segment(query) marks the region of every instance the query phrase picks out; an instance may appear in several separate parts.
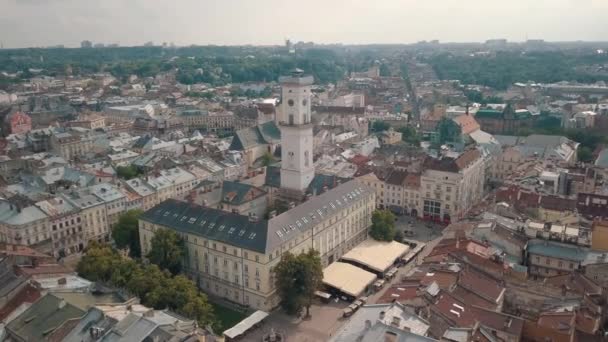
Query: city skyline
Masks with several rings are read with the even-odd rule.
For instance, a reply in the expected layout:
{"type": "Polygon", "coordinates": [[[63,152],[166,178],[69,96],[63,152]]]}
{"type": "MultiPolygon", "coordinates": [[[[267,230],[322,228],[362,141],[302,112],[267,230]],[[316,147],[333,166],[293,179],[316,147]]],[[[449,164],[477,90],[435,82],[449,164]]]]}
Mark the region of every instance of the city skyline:
{"type": "Polygon", "coordinates": [[[150,40],[158,44],[173,42],[177,45],[281,45],[286,37],[296,41],[311,41],[321,44],[405,44],[436,39],[442,42],[482,42],[489,39],[502,38],[512,41],[524,41],[528,39],[544,39],[548,41],[603,41],[608,30],[602,21],[602,15],[608,7],[608,3],[596,0],[574,1],[570,0],[540,1],[531,4],[523,0],[511,1],[507,4],[479,0],[457,1],[407,1],[387,0],[372,4],[360,0],[322,2],[318,0],[308,1],[305,6],[297,6],[275,0],[264,0],[253,3],[235,0],[212,4],[208,1],[180,0],[175,5],[159,1],[133,1],[125,2],[114,0],[86,3],[70,0],[37,1],[0,0],[0,40],[5,48],[14,48],[61,45],[77,47],[82,40],[127,46],[141,45],[150,40]],[[585,22],[584,26],[572,31],[570,23],[585,22]]]}

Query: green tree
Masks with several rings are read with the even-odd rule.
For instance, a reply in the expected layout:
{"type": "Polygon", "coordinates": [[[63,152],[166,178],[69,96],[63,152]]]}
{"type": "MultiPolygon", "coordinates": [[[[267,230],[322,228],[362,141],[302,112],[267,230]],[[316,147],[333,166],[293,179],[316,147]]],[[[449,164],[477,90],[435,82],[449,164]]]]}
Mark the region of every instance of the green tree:
{"type": "Polygon", "coordinates": [[[123,178],[121,179],[129,180],[134,178],[140,175],[142,173],[133,165],[129,165],[127,166],[117,166],[116,170],[118,177],[123,178]]]}
{"type": "Polygon", "coordinates": [[[217,325],[213,310],[205,295],[199,292],[195,284],[184,276],[180,275],[173,277],[168,270],[162,270],[155,264],[142,265],[132,259],[124,258],[109,246],[93,243],[87,248],[85,254],[77,266],[79,275],[90,280],[107,282],[114,286],[125,289],[134,295],[140,298],[143,305],[157,309],[164,309],[168,308],[191,319],[196,319],[200,325],[205,326],[210,324],[217,325]]]}
{"type": "Polygon", "coordinates": [[[400,127],[400,128],[396,130],[402,133],[402,140],[414,146],[420,146],[421,138],[420,136],[414,127],[408,126],[400,127]]]}
{"type": "Polygon", "coordinates": [[[129,259],[124,259],[116,263],[116,265],[112,271],[110,282],[114,285],[120,288],[127,288],[128,283],[130,282],[134,274],[136,274],[139,269],[139,266],[135,260],[129,259]]]}
{"type": "Polygon", "coordinates": [[[94,281],[111,281],[113,273],[117,266],[121,261],[120,255],[113,250],[110,246],[93,242],[87,248],[86,252],[77,265],[77,272],[82,277],[94,281]]]}
{"type": "Polygon", "coordinates": [[[593,154],[592,150],[589,147],[583,146],[578,148],[577,157],[579,161],[588,163],[593,161],[593,154]]]}
{"type": "Polygon", "coordinates": [[[165,269],[169,271],[173,274],[177,274],[180,272],[183,258],[185,254],[185,247],[184,242],[175,231],[166,229],[159,229],[155,234],[151,240],[151,249],[147,256],[151,263],[158,265],[161,269],[165,269]]]}
{"type": "Polygon", "coordinates": [[[118,248],[122,249],[129,248],[129,255],[132,257],[137,258],[141,257],[141,250],[139,236],[138,220],[143,212],[140,210],[129,210],[121,215],[117,224],[114,225],[112,229],[112,237],[118,248]]]}
{"type": "Polygon", "coordinates": [[[391,75],[391,73],[389,67],[385,64],[381,64],[379,70],[380,76],[385,77],[390,77],[391,75]]]}
{"type": "Polygon", "coordinates": [[[374,132],[380,132],[388,130],[390,128],[390,124],[384,121],[380,120],[376,120],[371,123],[371,131],[374,132]]]}
{"type": "Polygon", "coordinates": [[[375,210],[372,215],[372,226],[370,229],[369,235],[374,239],[378,241],[392,241],[395,236],[395,226],[394,228],[395,217],[393,213],[388,210],[375,210]]]}
{"type": "Polygon", "coordinates": [[[306,311],[305,317],[310,317],[309,311],[314,296],[314,292],[318,290],[322,283],[323,275],[320,256],[318,252],[312,249],[305,253],[302,253],[296,256],[288,252],[284,254],[274,270],[275,274],[275,284],[281,298],[281,304],[288,314],[299,314],[304,307],[306,311]]]}

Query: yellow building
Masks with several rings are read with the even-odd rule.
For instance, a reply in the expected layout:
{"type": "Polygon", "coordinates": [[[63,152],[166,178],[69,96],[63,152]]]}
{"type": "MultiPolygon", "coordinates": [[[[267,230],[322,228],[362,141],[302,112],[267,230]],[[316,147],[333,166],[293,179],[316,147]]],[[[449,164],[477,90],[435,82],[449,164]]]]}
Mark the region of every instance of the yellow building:
{"type": "Polygon", "coordinates": [[[274,284],[273,269],[286,251],[297,254],[312,248],[320,252],[324,267],[332,263],[367,238],[367,232],[371,224],[371,216],[375,206],[375,192],[364,184],[354,180],[343,184],[268,220],[262,220],[253,215],[245,216],[172,199],[168,199],[143,214],[138,225],[143,256],[148,253],[154,232],[159,229],[171,229],[177,231],[186,242],[187,252],[184,269],[205,292],[260,310],[270,310],[280,303],[274,284]]]}
{"type": "Polygon", "coordinates": [[[604,251],[608,251],[608,221],[597,220],[593,223],[592,227],[591,246],[593,250],[604,251]]]}

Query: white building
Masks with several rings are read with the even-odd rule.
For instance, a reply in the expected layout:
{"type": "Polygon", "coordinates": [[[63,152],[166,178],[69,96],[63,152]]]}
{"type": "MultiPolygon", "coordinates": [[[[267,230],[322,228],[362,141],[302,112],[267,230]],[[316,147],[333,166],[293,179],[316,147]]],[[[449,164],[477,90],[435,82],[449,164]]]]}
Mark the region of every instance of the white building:
{"type": "Polygon", "coordinates": [[[279,120],[281,132],[281,151],[282,155],[281,170],[281,187],[291,191],[302,192],[306,189],[314,177],[313,152],[313,134],[311,120],[311,110],[310,106],[311,88],[313,81],[313,76],[304,76],[302,70],[295,69],[290,76],[280,77],[279,81],[282,85],[282,91],[281,116],[279,120]]]}
{"type": "Polygon", "coordinates": [[[485,164],[481,152],[475,149],[466,151],[457,157],[427,158],[424,163],[424,171],[421,176],[420,194],[422,201],[422,218],[449,222],[453,219],[461,219],[471,207],[482,201],[485,177],[485,164]]]}

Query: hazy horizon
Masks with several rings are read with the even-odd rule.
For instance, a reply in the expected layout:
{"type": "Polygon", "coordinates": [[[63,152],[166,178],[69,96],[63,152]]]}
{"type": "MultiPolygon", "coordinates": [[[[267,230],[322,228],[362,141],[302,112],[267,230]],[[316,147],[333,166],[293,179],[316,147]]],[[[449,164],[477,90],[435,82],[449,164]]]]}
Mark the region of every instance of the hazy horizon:
{"type": "Polygon", "coordinates": [[[293,41],[312,41],[319,44],[408,44],[423,40],[436,40],[455,43],[482,42],[488,39],[503,38],[517,42],[533,39],[543,39],[547,41],[608,41],[608,27],[604,18],[608,10],[608,0],[533,0],[513,0],[506,2],[495,0],[381,0],[374,3],[361,0],[310,0],[303,6],[280,0],[224,0],[220,2],[205,0],[176,0],[172,2],[160,0],[0,0],[0,40],[5,48],[40,47],[58,45],[75,48],[84,40],[107,44],[117,43],[123,46],[142,45],[149,40],[159,45],[165,42],[180,45],[281,45],[287,37],[293,41]]]}

